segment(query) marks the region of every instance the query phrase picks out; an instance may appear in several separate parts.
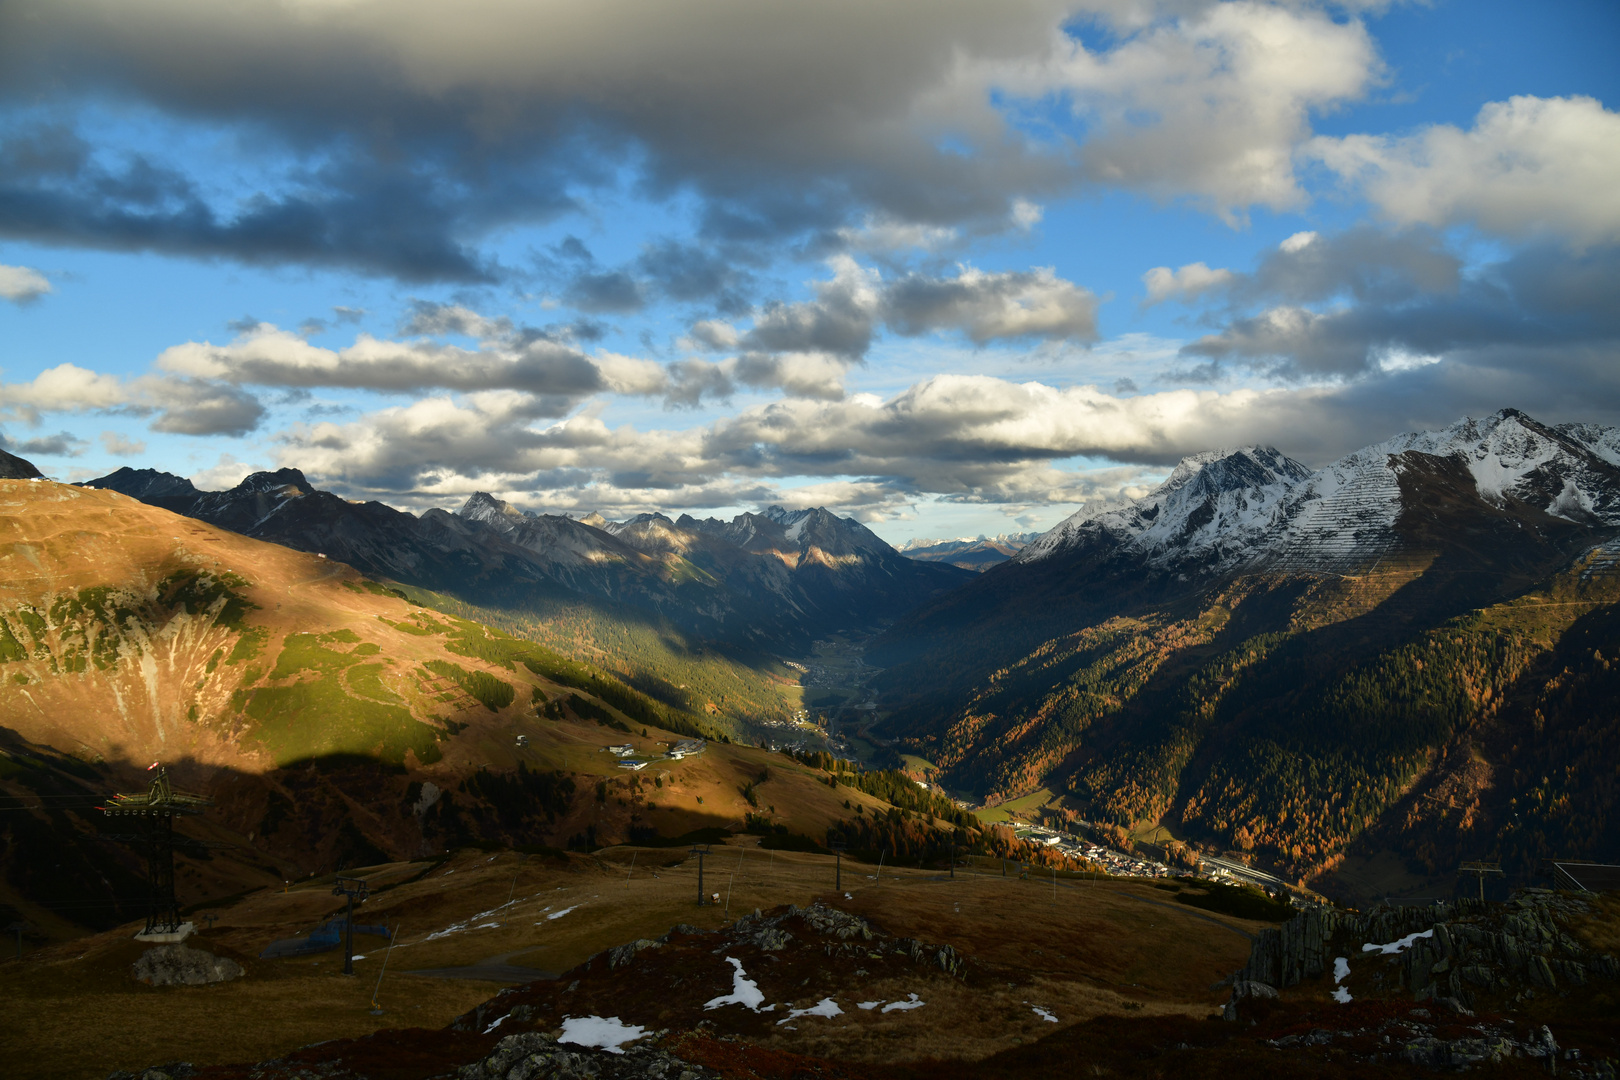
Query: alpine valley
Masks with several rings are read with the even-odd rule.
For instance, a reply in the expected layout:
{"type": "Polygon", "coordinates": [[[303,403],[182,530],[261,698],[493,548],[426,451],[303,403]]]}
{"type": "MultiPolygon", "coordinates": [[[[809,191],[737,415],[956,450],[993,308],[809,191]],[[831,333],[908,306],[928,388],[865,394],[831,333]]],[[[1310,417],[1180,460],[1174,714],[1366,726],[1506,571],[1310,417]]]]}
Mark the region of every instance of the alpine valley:
{"type": "Polygon", "coordinates": [[[252,474],[228,492],[198,492],[183,477],[126,467],[84,486],[115,491],[238,533],[344,562],[369,575],[411,588],[414,597],[549,645],[578,658],[611,668],[620,678],[676,707],[714,715],[733,728],[786,718],[793,711],[774,687],[798,677],[782,660],[803,654],[818,637],[844,632],[864,633],[972,579],[969,570],[908,560],[859,523],[819,509],[788,511],[776,506],[727,521],[646,514],[622,522],[525,513],[485,493],[475,494],[455,513],[432,509],[418,517],[375,502],[355,503],[312,487],[297,469],[252,474]]]}
{"type": "Polygon", "coordinates": [[[1460,858],[1498,858],[1520,878],[1546,857],[1612,859],[1620,850],[1620,790],[1613,765],[1620,750],[1620,574],[1620,430],[1580,425],[1550,427],[1512,409],[1433,432],[1399,435],[1314,471],[1266,446],[1213,451],[1184,459],[1161,486],[1136,501],[1084,509],[964,587],[909,614],[873,647],[890,733],[936,764],[948,788],[993,802],[1043,790],[1051,817],[1080,818],[1232,852],[1328,892],[1363,898],[1449,882],[1460,858]]]}
{"type": "MultiPolygon", "coordinates": [[[[878,709],[855,715],[873,739],[922,758],[919,772],[961,798],[994,805],[1035,794],[1043,817],[1169,840],[1169,855],[1188,858],[1187,844],[1254,862],[1292,881],[1352,897],[1438,885],[1464,857],[1502,858],[1520,876],[1548,856],[1606,858],[1620,850],[1613,758],[1620,735],[1612,660],[1620,650],[1620,431],[1583,425],[1551,427],[1511,409],[1436,431],[1396,436],[1314,471],[1269,446],[1210,451],[1184,459],[1158,488],[1137,500],[1087,507],[1043,535],[999,544],[1012,556],[983,572],[904,557],[860,524],[822,510],[771,509],[725,521],[647,514],[621,522],[528,514],[486,494],[419,516],[317,490],[296,470],[254,474],[227,492],[198,492],[180,477],[127,468],[89,483],[236,533],[346,564],[399,595],[608,672],[646,717],[665,714],[753,740],[792,706],[779,687],[800,681],[811,643],[830,635],[870,635],[878,709]]],[[[60,634],[54,594],[6,617],[20,657],[40,635],[60,634]]],[[[242,724],[237,697],[193,704],[202,724],[242,724]]],[[[22,711],[43,691],[17,686],[5,698],[22,711]]],[[[921,554],[944,559],[965,542],[923,545],[921,554]]],[[[51,678],[84,681],[64,654],[51,678]]]]}
{"type": "MultiPolygon", "coordinates": [[[[1590,1048],[1611,1045],[1612,909],[1560,894],[1343,913],[1321,901],[1456,895],[1460,860],[1499,860],[1511,886],[1535,879],[1545,858],[1613,861],[1619,850],[1620,430],[1542,423],[1510,410],[1370,446],[1318,470],[1256,445],[1192,455],[1142,498],[1086,508],[1043,535],[919,545],[944,562],[908,559],[857,522],[817,509],[699,519],[532,516],[486,494],[418,516],[316,490],[298,470],[254,474],[227,492],[202,492],[171,475],[127,468],[81,486],[54,483],[20,458],[0,458],[0,912],[35,935],[31,965],[0,973],[47,1076],[103,1075],[112,1066],[204,1054],[205,1077],[671,1075],[669,1061],[603,1054],[526,1073],[502,1054],[552,1052],[557,1036],[509,1030],[595,1010],[688,1031],[675,1043],[726,1077],[827,1075],[828,1062],[867,1062],[877,1078],[896,1061],[984,1060],[982,1076],[1059,1074],[1072,1054],[1041,1025],[1074,1017],[1064,1037],[1114,1047],[1120,1076],[1160,1053],[1168,1030],[1218,1076],[1280,1049],[1294,1068],[1315,1052],[1286,1033],[1367,1021],[1317,985],[1333,950],[1401,938],[1532,933],[1534,960],[1448,975],[1427,951],[1385,972],[1358,958],[1353,993],[1375,1011],[1409,991],[1457,1010],[1529,1008],[1590,1048]],[[144,867],[103,807],[110,791],[141,791],[151,762],[212,805],[177,828],[175,890],[190,919],[217,913],[196,955],[247,972],[209,1014],[218,1036],[150,1023],[149,1008],[197,1000],[119,990],[145,945],[128,937],[147,904],[144,867]],[[312,957],[338,940],[343,890],[360,879],[401,963],[387,1011],[312,957]],[[708,1010],[754,987],[794,1006],[739,1035],[715,1036],[708,1010]],[[839,1016],[853,984],[866,995],[834,1043],[790,1020],[839,1016]],[[51,1025],[83,1005],[110,1035],[88,1043],[51,1025]],[[807,732],[820,719],[820,749],[780,752],[771,730],[807,732]],[[841,662],[860,692],[817,707],[841,662]],[[1273,894],[1217,880],[1240,863],[1273,894]],[[1556,979],[1598,979],[1570,1000],[1548,994],[1556,979]],[[1042,1065],[995,1064],[1026,1040],[1042,1065]],[[1242,988],[1269,980],[1275,1014],[1242,988]],[[1130,850],[1203,875],[1171,877],[1130,850]],[[887,1015],[929,1006],[926,1023],[887,1015]]],[[[1512,1045],[1549,1053],[1535,1032],[1512,1045]]]]}

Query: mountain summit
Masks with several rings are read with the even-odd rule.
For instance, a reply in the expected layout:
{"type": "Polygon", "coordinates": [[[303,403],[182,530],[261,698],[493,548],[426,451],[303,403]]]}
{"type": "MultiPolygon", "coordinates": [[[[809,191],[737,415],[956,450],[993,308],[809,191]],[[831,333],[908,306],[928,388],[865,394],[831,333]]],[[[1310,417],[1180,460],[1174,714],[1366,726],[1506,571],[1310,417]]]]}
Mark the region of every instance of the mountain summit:
{"type": "Polygon", "coordinates": [[[1585,426],[1549,427],[1509,408],[1480,420],[1465,419],[1438,431],[1405,434],[1357,451],[1315,472],[1266,446],[1207,452],[1184,458],[1164,483],[1141,499],[1077,512],[1024,549],[1013,561],[1025,564],[1066,556],[1089,560],[1127,554],[1151,568],[1208,574],[1268,568],[1310,572],[1350,572],[1404,549],[1408,543],[1397,526],[1411,493],[1443,483],[1489,508],[1602,528],[1620,524],[1620,437],[1614,429],[1585,426]]]}

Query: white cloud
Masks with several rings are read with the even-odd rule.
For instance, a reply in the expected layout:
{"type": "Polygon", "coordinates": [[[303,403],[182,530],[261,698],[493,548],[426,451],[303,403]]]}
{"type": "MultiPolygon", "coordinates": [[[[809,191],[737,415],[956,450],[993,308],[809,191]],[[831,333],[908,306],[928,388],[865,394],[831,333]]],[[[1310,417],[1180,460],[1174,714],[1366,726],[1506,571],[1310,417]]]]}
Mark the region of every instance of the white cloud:
{"type": "Polygon", "coordinates": [[[126,380],[65,363],[41,372],[30,382],[0,385],[0,419],[18,419],[37,425],[43,413],[118,412],[155,416],[151,424],[154,430],[193,435],[242,434],[256,427],[265,410],[253,396],[237,388],[192,378],[144,376],[126,380]]]}
{"type": "Polygon", "coordinates": [[[1008,220],[1019,230],[1027,233],[1044,218],[1044,208],[1038,204],[1023,198],[1016,198],[1012,202],[1008,220]]]}
{"type": "MultiPolygon", "coordinates": [[[[313,345],[297,334],[263,322],[226,345],[192,342],[167,348],[156,360],[158,370],[199,378],[266,385],[305,387],[341,387],[401,392],[437,387],[465,391],[511,388],[555,396],[568,403],[608,387],[600,366],[575,348],[543,340],[515,346],[493,341],[475,350],[428,340],[385,340],[361,333],[351,346],[335,350],[313,345]]],[[[510,333],[510,324],[485,319],[463,309],[450,309],[448,318],[435,320],[434,328],[440,332],[510,333]]],[[[629,369],[624,357],[607,361],[623,379],[629,369]]],[[[644,375],[631,377],[631,382],[645,381],[644,375]]]]}
{"type": "Polygon", "coordinates": [[[1314,231],[1303,231],[1292,234],[1278,244],[1279,250],[1287,254],[1296,254],[1313,244],[1318,238],[1318,234],[1314,231]]]}
{"type": "Polygon", "coordinates": [[[215,464],[188,477],[196,488],[202,491],[212,491],[227,490],[234,487],[253,472],[266,471],[264,466],[240,462],[230,453],[222,453],[215,464]]]}
{"type": "Polygon", "coordinates": [[[1150,306],[1172,298],[1190,302],[1207,292],[1225,288],[1234,280],[1234,274],[1228,269],[1212,269],[1201,261],[1185,265],[1174,271],[1167,267],[1155,267],[1144,273],[1142,278],[1147,289],[1146,304],[1150,306]]]}
{"type": "Polygon", "coordinates": [[[961,231],[955,227],[902,221],[886,216],[868,215],[859,227],[843,227],[836,234],[847,249],[864,253],[877,254],[899,253],[911,251],[932,252],[951,246],[961,239],[961,231]]]}
{"type": "Polygon", "coordinates": [[[712,350],[716,351],[734,349],[740,343],[741,335],[735,326],[722,320],[702,320],[693,324],[689,330],[689,338],[680,342],[683,348],[712,350]]]}
{"type": "Polygon", "coordinates": [[[1467,221],[1488,231],[1516,238],[1552,232],[1580,245],[1620,240],[1620,115],[1590,97],[1548,98],[1517,96],[1483,106],[1469,131],[1441,123],[1405,137],[1360,135],[1314,139],[1301,151],[1357,185],[1382,213],[1396,222],[1440,227],[1467,221]]]}
{"type": "Polygon", "coordinates": [[[978,345],[1001,339],[1035,338],[1089,341],[1096,337],[1097,299],[1089,290],[1057,276],[1052,267],[1038,267],[1026,272],[986,272],[964,264],[954,279],[931,279],[913,275],[898,280],[886,291],[884,315],[889,325],[900,333],[919,334],[938,329],[958,329],[978,345]]]}
{"type": "Polygon", "coordinates": [[[115,376],[95,372],[70,363],[64,363],[40,372],[31,382],[6,384],[0,394],[0,408],[8,416],[21,416],[35,423],[39,412],[77,411],[113,409],[130,404],[130,391],[124,382],[115,376]]]}
{"type": "Polygon", "coordinates": [[[30,302],[53,291],[52,285],[44,275],[33,269],[21,266],[0,265],[0,298],[21,304],[30,302]]]}
{"type": "Polygon", "coordinates": [[[147,444],[141,440],[129,438],[119,433],[111,431],[103,431],[100,435],[100,440],[107,453],[119,457],[136,457],[146,454],[147,444]]]}
{"type": "Polygon", "coordinates": [[[1091,53],[1076,41],[1057,45],[1047,64],[1029,67],[1027,79],[1013,84],[1031,93],[1068,91],[1077,116],[1091,127],[1078,152],[1081,172],[1092,183],[1132,188],[1164,200],[1188,195],[1236,223],[1247,206],[1294,209],[1307,201],[1294,173],[1294,151],[1310,134],[1310,111],[1362,98],[1383,70],[1370,35],[1357,19],[1338,21],[1321,11],[1247,2],[1193,5],[1183,16],[1151,21],[1108,52],[1091,53]]]}
{"type": "Polygon", "coordinates": [[[521,401],[477,394],[459,402],[443,396],[369,414],[352,423],[304,425],[282,433],[280,459],[357,493],[442,501],[483,488],[531,492],[524,505],[626,512],[771,500],[835,505],[870,515],[889,514],[929,493],[964,502],[1071,503],[1112,494],[1139,481],[1150,466],[1126,466],[1082,474],[1058,465],[1079,455],[1162,461],[1192,450],[1231,442],[1234,431],[1254,426],[1271,402],[1296,399],[1281,391],[1178,391],[1120,399],[1088,386],[1061,388],[976,376],[937,376],[884,401],[867,394],[838,401],[797,397],[757,406],[697,429],[644,431],[610,427],[592,414],[541,427],[521,401]],[[811,484],[778,489],[778,482],[811,477],[811,484]]]}

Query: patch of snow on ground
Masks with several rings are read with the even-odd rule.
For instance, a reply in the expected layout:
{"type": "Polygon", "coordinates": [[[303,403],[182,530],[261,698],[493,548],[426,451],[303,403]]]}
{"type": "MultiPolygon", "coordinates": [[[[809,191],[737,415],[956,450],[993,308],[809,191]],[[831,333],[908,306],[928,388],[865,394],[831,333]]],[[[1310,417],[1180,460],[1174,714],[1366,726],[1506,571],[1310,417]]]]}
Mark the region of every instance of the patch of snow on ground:
{"type": "Polygon", "coordinates": [[[622,1045],[646,1035],[646,1029],[638,1026],[626,1025],[617,1017],[605,1018],[593,1015],[581,1018],[565,1017],[562,1025],[563,1031],[557,1042],[603,1049],[616,1054],[623,1054],[622,1045]]]}
{"type": "Polygon", "coordinates": [[[1433,928],[1427,930],[1410,934],[1394,942],[1382,944],[1374,943],[1364,943],[1363,952],[1378,952],[1385,955],[1394,955],[1410,947],[1419,939],[1433,937],[1433,928]]]}
{"type": "Polygon", "coordinates": [[[893,1011],[901,1011],[922,1008],[926,1003],[920,1000],[918,994],[910,993],[908,1001],[896,1001],[885,1004],[880,1011],[885,1014],[893,1011]]]}
{"type": "Polygon", "coordinates": [[[1032,1011],[1043,1020],[1053,1023],[1058,1023],[1059,1021],[1057,1017],[1045,1008],[1038,1006],[1032,1006],[1032,1011]]]}
{"type": "Polygon", "coordinates": [[[489,1025],[485,1030],[484,1035],[492,1032],[509,1017],[509,1013],[498,1018],[489,1025]]]}
{"type": "Polygon", "coordinates": [[[842,1015],[842,1011],[835,1001],[831,997],[822,999],[815,1006],[803,1009],[792,1009],[785,1018],[777,1022],[779,1026],[802,1016],[818,1016],[830,1018],[842,1015]]]}
{"type": "MultiPolygon", "coordinates": [[[[562,917],[568,914],[582,905],[575,905],[546,915],[546,921],[554,920],[562,917]]],[[[536,925],[540,925],[538,922],[536,925]]]]}
{"type": "Polygon", "coordinates": [[[707,1010],[731,1004],[738,1004],[758,1013],[764,1000],[762,992],[754,981],[746,978],[742,964],[739,960],[726,956],[726,961],[734,966],[733,991],[730,995],[719,996],[705,1003],[704,1008],[707,1010]]]}
{"type": "Polygon", "coordinates": [[[1347,957],[1336,957],[1334,965],[1334,980],[1336,988],[1331,995],[1333,999],[1341,1003],[1350,1003],[1353,999],[1348,989],[1338,985],[1344,981],[1351,973],[1347,957]]]}
{"type": "Polygon", "coordinates": [[[862,1010],[871,1010],[876,1008],[883,1002],[879,1001],[858,1002],[857,1007],[862,1010]]]}

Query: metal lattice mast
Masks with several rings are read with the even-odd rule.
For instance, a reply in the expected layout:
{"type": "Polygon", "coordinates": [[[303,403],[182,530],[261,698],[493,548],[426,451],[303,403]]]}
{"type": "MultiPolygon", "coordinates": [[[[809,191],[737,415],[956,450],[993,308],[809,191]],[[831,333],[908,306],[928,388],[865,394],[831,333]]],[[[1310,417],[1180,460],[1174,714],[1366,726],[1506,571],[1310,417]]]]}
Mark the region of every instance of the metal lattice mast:
{"type": "Polygon", "coordinates": [[[196,815],[213,802],[210,798],[173,789],[164,766],[155,762],[148,771],[157,770],[149,791],[129,794],[115,794],[109,804],[99,808],[107,815],[139,818],[145,827],[144,843],[147,857],[150,893],[145,934],[177,933],[181,925],[175,889],[173,820],[176,815],[196,815]]]}

